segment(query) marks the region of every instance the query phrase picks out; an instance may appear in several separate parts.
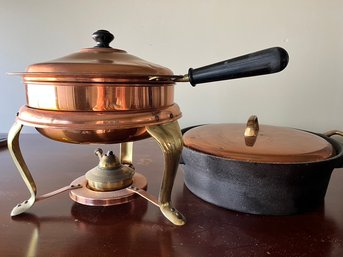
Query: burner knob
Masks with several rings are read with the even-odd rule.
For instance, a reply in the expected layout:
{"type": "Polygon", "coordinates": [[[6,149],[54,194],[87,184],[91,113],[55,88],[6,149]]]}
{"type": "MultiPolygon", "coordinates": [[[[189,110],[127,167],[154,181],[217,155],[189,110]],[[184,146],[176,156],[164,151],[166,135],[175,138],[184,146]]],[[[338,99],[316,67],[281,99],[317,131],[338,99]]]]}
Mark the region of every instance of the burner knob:
{"type": "Polygon", "coordinates": [[[118,158],[114,155],[112,151],[109,151],[105,154],[104,155],[102,149],[98,148],[95,152],[95,153],[99,158],[99,168],[104,169],[112,169],[117,168],[121,166],[121,164],[118,158]]]}

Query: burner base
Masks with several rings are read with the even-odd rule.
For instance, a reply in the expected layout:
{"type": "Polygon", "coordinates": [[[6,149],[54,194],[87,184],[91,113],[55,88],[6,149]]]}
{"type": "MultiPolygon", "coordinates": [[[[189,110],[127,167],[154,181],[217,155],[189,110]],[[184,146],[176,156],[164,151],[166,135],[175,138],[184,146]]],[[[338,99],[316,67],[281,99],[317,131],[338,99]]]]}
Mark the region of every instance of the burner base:
{"type": "MultiPolygon", "coordinates": [[[[105,192],[91,190],[87,185],[87,181],[85,176],[81,176],[73,181],[71,184],[76,185],[80,184],[83,188],[75,189],[69,192],[69,195],[72,200],[76,202],[84,205],[95,206],[105,206],[116,205],[126,203],[131,201],[135,199],[138,195],[133,191],[126,188],[118,190],[112,191],[103,191],[105,192]]],[[[141,174],[136,172],[133,178],[133,182],[129,187],[134,187],[146,190],[147,188],[147,179],[141,174]]]]}

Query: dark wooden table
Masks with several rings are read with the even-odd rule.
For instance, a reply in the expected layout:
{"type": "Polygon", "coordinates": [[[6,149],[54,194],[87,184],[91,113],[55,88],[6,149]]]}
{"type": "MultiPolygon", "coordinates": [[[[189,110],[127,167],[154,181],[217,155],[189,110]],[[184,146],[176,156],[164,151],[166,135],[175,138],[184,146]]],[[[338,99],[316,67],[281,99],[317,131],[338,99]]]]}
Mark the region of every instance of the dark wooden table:
{"type": "MultiPolygon", "coordinates": [[[[283,256],[288,257],[343,256],[343,170],[338,169],[333,172],[324,205],[316,211],[299,215],[279,217],[257,216],[231,211],[208,204],[195,196],[184,186],[182,170],[179,170],[173,191],[173,200],[175,205],[187,218],[187,225],[180,227],[172,225],[163,217],[158,208],[140,198],[128,204],[109,207],[89,207],[78,204],[69,199],[68,192],[35,204],[28,213],[14,218],[10,218],[10,211],[18,203],[28,198],[29,193],[13,163],[6,148],[1,148],[0,153],[0,256],[42,256],[46,257],[61,256],[130,256],[134,257],[153,256],[236,256],[283,256]]],[[[66,185],[92,168],[97,164],[97,158],[93,153],[97,145],[74,145],[55,142],[38,135],[21,135],[21,149],[38,187],[38,194],[45,193],[66,185]]],[[[156,142],[149,139],[135,143],[134,162],[137,171],[145,175],[149,181],[148,191],[153,194],[158,194],[163,168],[162,154],[156,142]]],[[[104,150],[117,149],[117,146],[103,145],[104,150]]]]}

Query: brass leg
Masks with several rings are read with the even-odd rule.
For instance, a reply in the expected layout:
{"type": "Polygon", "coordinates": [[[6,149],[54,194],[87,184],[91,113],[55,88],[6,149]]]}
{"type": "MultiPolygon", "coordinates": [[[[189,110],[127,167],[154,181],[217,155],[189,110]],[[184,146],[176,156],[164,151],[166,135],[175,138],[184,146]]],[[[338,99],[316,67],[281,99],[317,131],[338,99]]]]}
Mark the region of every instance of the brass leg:
{"type": "Polygon", "coordinates": [[[133,168],[134,168],[132,163],[133,155],[133,142],[127,142],[125,143],[121,143],[120,146],[120,154],[119,158],[121,163],[124,164],[125,164],[133,168]]]}
{"type": "Polygon", "coordinates": [[[166,218],[176,225],[185,225],[185,217],[179,212],[174,208],[171,202],[171,195],[172,189],[174,182],[175,176],[178,168],[179,160],[182,150],[183,145],[182,136],[178,123],[176,121],[168,124],[147,127],[148,132],[159,144],[163,152],[164,158],[164,172],[160,191],[159,198],[160,209],[166,218]]]}
{"type": "Polygon", "coordinates": [[[34,204],[36,200],[36,195],[37,191],[35,183],[31,174],[23,158],[19,145],[19,135],[23,126],[21,123],[15,122],[9,132],[8,137],[8,147],[13,160],[25,183],[29,190],[31,195],[29,199],[21,203],[14,207],[11,213],[11,216],[15,216],[20,214],[24,212],[30,208],[34,204]]]}

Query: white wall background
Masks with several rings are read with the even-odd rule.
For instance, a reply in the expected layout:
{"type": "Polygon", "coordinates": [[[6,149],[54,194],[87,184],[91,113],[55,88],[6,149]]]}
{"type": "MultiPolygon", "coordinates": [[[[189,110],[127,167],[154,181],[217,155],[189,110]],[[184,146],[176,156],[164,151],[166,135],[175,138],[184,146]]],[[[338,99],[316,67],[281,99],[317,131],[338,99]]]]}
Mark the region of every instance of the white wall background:
{"type": "Polygon", "coordinates": [[[176,93],[175,100],[180,106],[183,112],[183,117],[180,121],[181,127],[201,123],[236,122],[245,122],[251,113],[258,115],[260,123],[294,127],[320,132],[332,129],[343,129],[343,0],[262,0],[258,1],[246,0],[172,0],[97,0],[61,0],[57,1],[37,0],[24,1],[14,0],[0,0],[0,132],[7,132],[15,119],[15,115],[20,106],[25,104],[25,93],[20,78],[6,75],[9,71],[24,71],[27,65],[37,62],[50,60],[94,45],[90,35],[98,29],[108,29],[117,37],[111,46],[123,49],[142,58],[170,68],[177,74],[185,74],[189,67],[197,67],[273,46],[282,46],[290,53],[290,64],[283,72],[272,75],[220,82],[192,87],[186,83],[179,83],[175,89],[176,93]]]}

